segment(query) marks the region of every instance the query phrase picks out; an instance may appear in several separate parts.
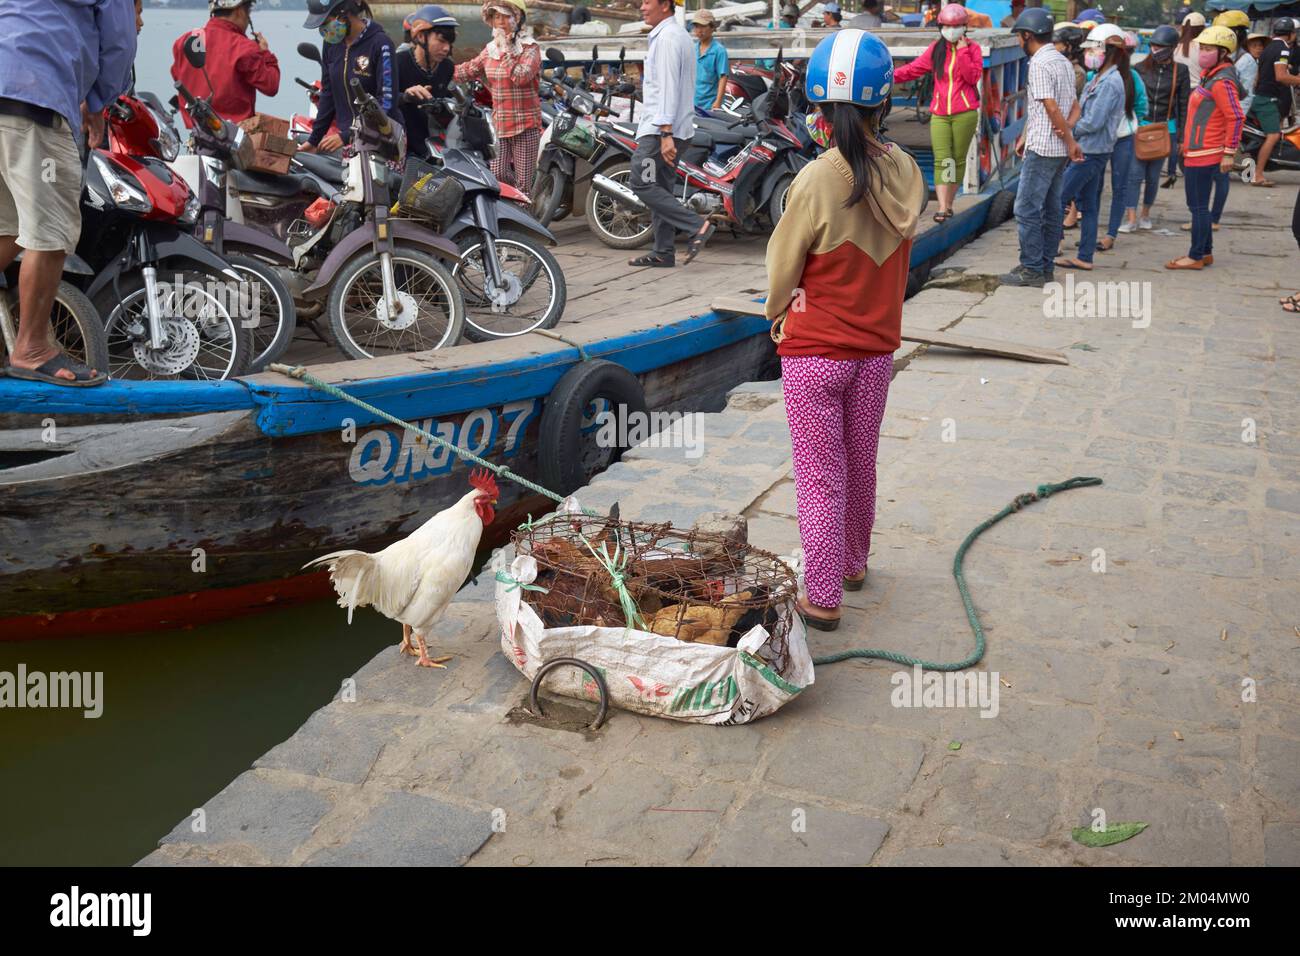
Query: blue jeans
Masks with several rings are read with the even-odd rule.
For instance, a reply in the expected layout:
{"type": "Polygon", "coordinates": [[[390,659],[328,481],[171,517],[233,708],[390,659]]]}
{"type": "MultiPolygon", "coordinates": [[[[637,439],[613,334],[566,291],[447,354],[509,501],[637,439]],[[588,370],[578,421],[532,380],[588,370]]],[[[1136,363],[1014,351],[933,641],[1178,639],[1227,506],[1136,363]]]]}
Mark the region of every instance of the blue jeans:
{"type": "Polygon", "coordinates": [[[1210,196],[1215,176],[1218,172],[1217,164],[1210,166],[1184,166],[1185,195],[1192,218],[1191,245],[1188,255],[1191,259],[1199,260],[1212,253],[1212,216],[1210,210],[1210,196]]]}
{"type": "Polygon", "coordinates": [[[1164,159],[1142,161],[1135,158],[1130,179],[1131,199],[1133,205],[1140,205],[1147,208],[1153,206],[1157,197],[1164,159]]]}
{"type": "Polygon", "coordinates": [[[1048,157],[1026,150],[1020,173],[1014,210],[1017,221],[1021,268],[1039,273],[1053,272],[1055,252],[1063,235],[1061,208],[1061,189],[1067,157],[1048,157]]]}
{"type": "Polygon", "coordinates": [[[1132,167],[1135,162],[1133,135],[1117,138],[1111,157],[1111,188],[1112,192],[1107,233],[1110,237],[1115,238],[1122,220],[1124,211],[1136,205],[1136,190],[1131,188],[1132,167]]]}
{"type": "Polygon", "coordinates": [[[1214,224],[1219,224],[1226,203],[1230,187],[1230,173],[1220,172],[1216,165],[1213,180],[1213,200],[1211,204],[1211,217],[1214,224]]]}
{"type": "MultiPolygon", "coordinates": [[[[1083,163],[1070,163],[1063,178],[1061,204],[1058,214],[1058,223],[1064,216],[1064,207],[1073,200],[1080,213],[1078,259],[1091,264],[1095,255],[1100,211],[1100,195],[1104,180],[1104,174],[1111,153],[1085,155],[1083,163]]],[[[1053,247],[1053,257],[1057,253],[1053,247]]]]}
{"type": "Polygon", "coordinates": [[[1171,150],[1167,162],[1167,172],[1168,176],[1173,176],[1181,164],[1180,153],[1180,144],[1182,133],[1181,127],[1172,137],[1171,150]]]}

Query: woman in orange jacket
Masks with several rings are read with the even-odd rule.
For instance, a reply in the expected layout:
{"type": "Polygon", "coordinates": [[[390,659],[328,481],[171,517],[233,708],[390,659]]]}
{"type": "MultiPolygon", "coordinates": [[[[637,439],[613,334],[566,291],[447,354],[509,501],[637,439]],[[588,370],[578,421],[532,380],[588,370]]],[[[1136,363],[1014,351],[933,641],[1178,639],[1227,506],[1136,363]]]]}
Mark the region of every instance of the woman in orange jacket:
{"type": "Polygon", "coordinates": [[[1236,37],[1232,30],[1221,26],[1210,26],[1197,37],[1201,73],[1199,85],[1192,91],[1187,108],[1187,119],[1182,146],[1185,192],[1192,219],[1191,246],[1187,255],[1166,263],[1166,268],[1199,270],[1213,264],[1210,195],[1216,172],[1231,173],[1245,118],[1240,101],[1239,83],[1232,59],[1236,46],[1236,37]]]}
{"type": "Polygon", "coordinates": [[[937,16],[942,36],[913,61],[897,69],[894,78],[895,83],[909,82],[931,72],[934,77],[930,130],[934,162],[935,189],[940,207],[933,220],[940,223],[952,217],[955,195],[964,177],[968,149],[978,125],[980,100],[978,86],[983,67],[983,56],[980,45],[966,37],[970,14],[960,3],[948,3],[937,16]]]}
{"type": "Polygon", "coordinates": [[[769,287],[766,309],[781,360],[784,399],[792,441],[800,537],[804,553],[805,596],[800,597],[800,610],[809,626],[828,631],[838,626],[843,589],[863,588],[874,520],[876,452],[892,370],[892,354],[900,344],[902,312],[912,241],[926,184],[916,163],[900,146],[881,142],[879,127],[893,79],[891,53],[882,41],[864,30],[844,29],[820,42],[809,59],[805,83],[807,95],[832,124],[835,146],[801,170],[790,189],[788,205],[768,243],[766,258],[769,287]]]}

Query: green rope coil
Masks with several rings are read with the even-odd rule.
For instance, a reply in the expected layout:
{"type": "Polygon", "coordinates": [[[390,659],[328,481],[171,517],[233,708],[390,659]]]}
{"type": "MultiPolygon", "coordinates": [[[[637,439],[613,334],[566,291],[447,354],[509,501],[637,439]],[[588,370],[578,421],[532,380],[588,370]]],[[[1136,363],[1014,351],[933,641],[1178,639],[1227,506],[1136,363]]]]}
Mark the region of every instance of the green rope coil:
{"type": "Polygon", "coordinates": [[[1075,477],[1056,484],[1039,484],[1035,491],[1019,495],[1000,511],[975,527],[966,537],[958,549],[953,561],[953,573],[975,640],[975,647],[971,655],[961,661],[948,663],[937,663],[914,658],[898,652],[873,649],[855,649],[814,658],[814,665],[825,665],[853,659],[882,659],[906,666],[919,666],[925,669],[939,671],[956,671],[975,666],[985,654],[986,642],[984,631],[970,595],[963,569],[964,558],[971,545],[981,534],[1009,515],[1038,500],[1043,500],[1060,491],[1103,484],[1100,477],[1075,477]]]}

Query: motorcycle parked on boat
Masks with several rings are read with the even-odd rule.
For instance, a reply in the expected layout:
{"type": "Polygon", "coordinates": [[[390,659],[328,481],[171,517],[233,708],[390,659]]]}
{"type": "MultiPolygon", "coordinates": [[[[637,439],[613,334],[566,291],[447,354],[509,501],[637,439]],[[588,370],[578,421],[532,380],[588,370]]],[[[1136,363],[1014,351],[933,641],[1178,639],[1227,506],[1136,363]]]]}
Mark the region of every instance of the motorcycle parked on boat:
{"type": "MultiPolygon", "coordinates": [[[[738,232],[759,233],[775,226],[785,211],[787,195],[797,173],[814,155],[812,140],[802,121],[791,121],[781,56],[778,52],[775,86],[754,101],[751,126],[746,116],[729,123],[699,119],[695,135],[677,162],[675,192],[687,207],[738,232]],[[718,146],[740,146],[724,163],[709,157],[718,146]]],[[[635,128],[631,124],[601,123],[610,143],[622,149],[624,161],[595,171],[592,178],[593,194],[588,200],[588,225],[599,240],[613,248],[630,249],[650,243],[653,234],[646,206],[630,187],[630,160],[636,148],[635,128]],[[639,231],[631,231],[628,226],[643,225],[639,231]]]]}
{"type": "MultiPolygon", "coordinates": [[[[249,295],[241,319],[252,330],[253,352],[248,371],[257,373],[279,359],[291,344],[296,325],[296,310],[293,298],[274,266],[293,266],[293,256],[287,245],[262,231],[227,219],[227,166],[245,151],[245,133],[239,126],[216,115],[209,100],[196,98],[178,82],[176,87],[193,122],[198,167],[196,181],[191,183],[201,205],[200,220],[196,226],[196,236],[244,278],[249,295]]],[[[193,67],[203,70],[206,58],[194,35],[184,45],[184,55],[193,67]]],[[[157,153],[165,162],[174,163],[178,158],[176,149],[168,148],[157,153]]]]}
{"type": "MultiPolygon", "coordinates": [[[[487,163],[495,154],[495,135],[489,117],[479,103],[474,83],[466,89],[451,85],[452,97],[421,101],[417,105],[429,113],[431,137],[426,144],[431,162],[409,155],[399,198],[403,203],[407,188],[427,176],[452,180],[460,186],[456,210],[437,224],[443,237],[456,243],[462,260],[452,269],[466,301],[466,337],[475,342],[515,336],[539,329],[552,329],[561,319],[567,300],[567,286],[561,267],[546,245],[557,242],[552,233],[529,213],[529,197],[497,179],[487,163]],[[451,117],[442,137],[435,135],[437,117],[451,117]]],[[[418,215],[419,208],[407,202],[404,208],[418,215]]]]}
{"type": "Polygon", "coordinates": [[[141,97],[123,96],[108,107],[109,149],[91,149],[85,165],[82,201],[82,231],[76,252],[96,274],[82,288],[104,320],[109,360],[106,370],[114,378],[171,378],[226,379],[246,373],[252,355],[252,335],[240,318],[239,303],[247,297],[243,278],[226,260],[190,235],[198,220],[201,205],[184,180],[154,153],[173,150],[179,146],[160,106],[141,97]]]}

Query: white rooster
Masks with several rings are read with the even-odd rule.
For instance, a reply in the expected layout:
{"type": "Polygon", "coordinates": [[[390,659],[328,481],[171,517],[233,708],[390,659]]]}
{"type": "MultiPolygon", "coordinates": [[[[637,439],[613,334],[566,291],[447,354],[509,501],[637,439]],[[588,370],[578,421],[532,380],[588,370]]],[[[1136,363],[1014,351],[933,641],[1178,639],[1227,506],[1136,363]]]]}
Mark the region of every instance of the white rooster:
{"type": "Polygon", "coordinates": [[[336,551],[311,561],[303,567],[326,565],[339,598],[338,605],[347,608],[349,625],[355,607],[371,605],[383,615],[403,624],[403,639],[398,653],[416,655],[410,639],[414,636],[418,651],[418,666],[442,668],[450,657],[429,658],[425,639],[471,571],[483,529],[492,522],[499,494],[495,478],[482,468],[470,474],[471,491],[450,507],[436,514],[407,537],[374,554],[356,550],[336,551]]]}

